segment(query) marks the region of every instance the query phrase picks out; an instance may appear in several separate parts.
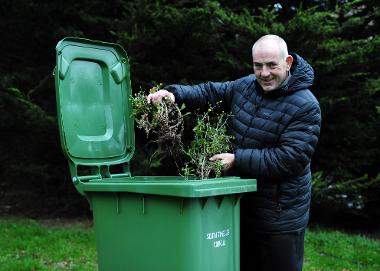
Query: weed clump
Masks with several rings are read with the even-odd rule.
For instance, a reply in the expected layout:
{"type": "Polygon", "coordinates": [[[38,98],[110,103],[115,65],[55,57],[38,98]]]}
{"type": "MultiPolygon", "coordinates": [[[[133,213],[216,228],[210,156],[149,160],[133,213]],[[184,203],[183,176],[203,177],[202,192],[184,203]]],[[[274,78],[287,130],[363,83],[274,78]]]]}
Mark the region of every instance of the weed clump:
{"type": "MultiPolygon", "coordinates": [[[[184,114],[182,113],[184,106],[180,107],[169,99],[164,99],[162,103],[156,104],[147,103],[146,95],[141,91],[131,97],[132,107],[133,107],[132,114],[138,128],[142,129],[150,140],[149,143],[154,143],[158,147],[153,156],[160,160],[164,159],[168,155],[177,159],[183,150],[182,138],[184,130],[184,114]]],[[[150,93],[155,92],[161,88],[161,84],[150,89],[150,93]]]]}
{"type": "MultiPolygon", "coordinates": [[[[173,157],[180,174],[186,177],[194,176],[200,179],[207,179],[211,176],[216,177],[220,177],[222,172],[222,164],[218,161],[212,162],[208,159],[215,154],[229,152],[231,136],[227,135],[227,122],[228,116],[225,112],[219,113],[214,112],[215,107],[210,107],[206,113],[196,115],[196,123],[193,129],[194,137],[189,146],[185,146],[182,141],[184,130],[184,116],[191,113],[184,113],[185,105],[179,107],[177,103],[173,102],[169,99],[164,99],[160,104],[151,104],[147,102],[146,95],[141,91],[130,98],[133,108],[133,116],[138,128],[142,129],[150,140],[148,144],[154,143],[158,146],[151,158],[161,160],[167,156],[173,157]],[[187,161],[184,166],[179,165],[176,161],[181,161],[184,155],[187,161]]],[[[158,90],[163,86],[159,85],[150,89],[150,94],[158,90]]]]}

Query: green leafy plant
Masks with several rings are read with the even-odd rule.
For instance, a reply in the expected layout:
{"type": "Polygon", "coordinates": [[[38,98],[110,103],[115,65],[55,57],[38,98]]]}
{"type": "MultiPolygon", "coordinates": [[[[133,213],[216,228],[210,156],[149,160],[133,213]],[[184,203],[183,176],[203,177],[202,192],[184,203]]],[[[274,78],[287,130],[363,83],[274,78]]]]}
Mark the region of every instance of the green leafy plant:
{"type": "Polygon", "coordinates": [[[189,147],[184,150],[185,155],[191,160],[182,169],[183,176],[195,175],[201,179],[208,179],[212,174],[216,177],[221,177],[222,165],[220,161],[213,162],[208,159],[215,154],[228,152],[230,148],[230,144],[231,136],[227,135],[227,128],[226,130],[228,116],[225,112],[212,114],[215,108],[210,108],[208,111],[200,115],[198,115],[196,124],[193,129],[194,133],[194,138],[189,147]]]}

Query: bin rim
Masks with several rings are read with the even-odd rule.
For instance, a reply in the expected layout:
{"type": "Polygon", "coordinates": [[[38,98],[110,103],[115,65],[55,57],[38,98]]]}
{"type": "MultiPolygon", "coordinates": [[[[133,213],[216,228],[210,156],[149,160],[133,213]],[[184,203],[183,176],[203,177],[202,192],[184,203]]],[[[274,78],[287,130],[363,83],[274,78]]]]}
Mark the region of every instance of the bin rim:
{"type": "Polygon", "coordinates": [[[77,180],[75,184],[78,190],[86,194],[93,192],[114,193],[135,193],[139,194],[169,196],[190,198],[218,196],[233,194],[237,194],[249,192],[253,192],[257,190],[257,183],[256,179],[244,179],[237,177],[225,177],[200,180],[197,179],[187,180],[183,177],[165,176],[135,176],[137,177],[121,178],[95,179],[85,182],[77,180]]]}

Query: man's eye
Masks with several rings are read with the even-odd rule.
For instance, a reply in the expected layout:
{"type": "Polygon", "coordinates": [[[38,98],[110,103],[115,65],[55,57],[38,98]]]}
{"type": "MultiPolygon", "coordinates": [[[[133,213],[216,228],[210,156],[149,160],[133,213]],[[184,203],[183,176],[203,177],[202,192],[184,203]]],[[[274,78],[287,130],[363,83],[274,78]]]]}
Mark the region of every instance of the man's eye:
{"type": "Polygon", "coordinates": [[[270,63],[268,64],[269,68],[273,69],[277,67],[277,64],[273,63],[270,63]]]}

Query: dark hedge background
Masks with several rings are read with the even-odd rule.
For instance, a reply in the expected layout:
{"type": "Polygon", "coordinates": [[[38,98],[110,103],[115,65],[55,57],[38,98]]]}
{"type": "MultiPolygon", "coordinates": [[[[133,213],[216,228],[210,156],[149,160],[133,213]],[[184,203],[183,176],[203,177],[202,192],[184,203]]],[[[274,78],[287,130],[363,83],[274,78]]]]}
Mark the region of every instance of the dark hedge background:
{"type": "MultiPolygon", "coordinates": [[[[55,64],[55,47],[58,41],[67,36],[74,36],[119,43],[126,49],[130,59],[133,91],[146,90],[155,83],[196,83],[206,81],[232,80],[253,72],[251,68],[251,46],[262,34],[273,33],[285,37],[290,51],[299,53],[313,65],[316,76],[313,91],[321,103],[323,115],[323,129],[318,149],[313,159],[314,181],[312,219],[340,224],[344,219],[353,218],[368,226],[380,221],[379,203],[380,179],[380,75],[380,38],[379,31],[380,3],[374,0],[340,1],[327,0],[274,2],[262,1],[214,1],[188,0],[176,1],[118,0],[14,1],[6,0],[0,7],[0,31],[2,38],[0,45],[0,129],[2,136],[0,143],[0,214],[7,215],[46,216],[74,216],[89,215],[88,203],[77,194],[70,180],[67,164],[61,152],[57,127],[54,83],[52,74],[55,64]]],[[[142,134],[137,130],[136,152],[132,165],[134,175],[177,175],[175,168],[167,161],[158,168],[147,168],[146,163],[149,152],[144,146],[146,142],[142,134]]]]}

